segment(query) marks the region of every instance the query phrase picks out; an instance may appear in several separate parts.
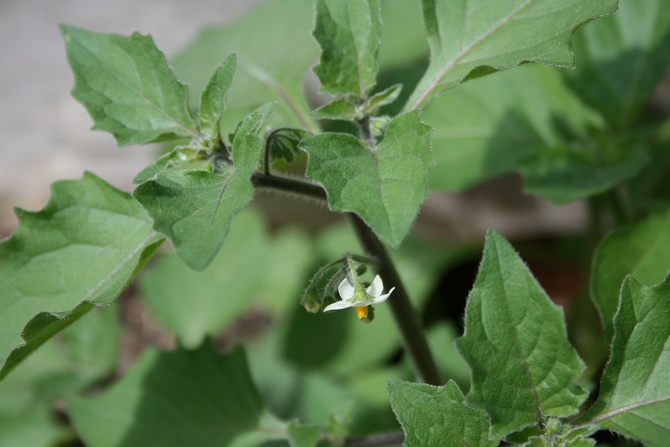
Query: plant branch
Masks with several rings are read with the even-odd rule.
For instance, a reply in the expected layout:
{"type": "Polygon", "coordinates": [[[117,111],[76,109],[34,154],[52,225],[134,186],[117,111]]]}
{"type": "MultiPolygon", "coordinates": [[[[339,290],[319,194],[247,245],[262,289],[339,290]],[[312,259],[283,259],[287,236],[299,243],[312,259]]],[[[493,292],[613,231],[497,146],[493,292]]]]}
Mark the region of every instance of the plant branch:
{"type": "MultiPolygon", "coordinates": [[[[368,256],[378,260],[378,264],[374,266],[377,272],[389,286],[397,288],[388,301],[395,321],[400,333],[406,351],[410,357],[418,380],[433,385],[441,385],[442,382],[422,329],[399,275],[384,245],[367,225],[355,214],[349,213],[350,220],[357,236],[368,256]]],[[[314,198],[323,201],[327,200],[326,191],[319,185],[309,181],[295,178],[281,177],[258,172],[253,175],[251,180],[255,187],[279,190],[306,197],[314,198]]]]}
{"type": "Polygon", "coordinates": [[[396,432],[392,432],[372,435],[360,438],[348,439],[345,444],[345,447],[383,447],[398,446],[402,445],[405,439],[405,434],[401,431],[396,432]]]}
{"type": "Polygon", "coordinates": [[[306,197],[317,199],[323,202],[327,200],[326,191],[319,185],[309,181],[296,178],[284,177],[263,173],[257,172],[252,175],[251,181],[254,187],[278,190],[306,197]]]}
{"type": "Polygon", "coordinates": [[[406,351],[409,355],[418,380],[429,384],[438,386],[443,385],[423,331],[398,273],[384,245],[362,219],[351,212],[349,216],[358,238],[368,255],[377,259],[380,263],[376,266],[377,272],[390,287],[397,288],[388,300],[389,305],[402,339],[406,351]]]}

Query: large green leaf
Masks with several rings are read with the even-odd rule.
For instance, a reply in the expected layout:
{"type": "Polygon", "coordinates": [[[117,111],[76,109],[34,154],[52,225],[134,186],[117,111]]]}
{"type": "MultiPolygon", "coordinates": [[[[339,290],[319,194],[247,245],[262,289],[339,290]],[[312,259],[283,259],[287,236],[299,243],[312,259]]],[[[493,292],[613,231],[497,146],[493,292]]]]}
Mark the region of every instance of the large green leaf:
{"type": "Polygon", "coordinates": [[[575,50],[577,58],[576,70],[564,73],[571,85],[583,99],[603,113],[614,126],[623,127],[631,123],[649,98],[655,88],[667,71],[670,60],[670,2],[663,0],[621,0],[618,12],[613,16],[598,20],[575,33],[575,50]]]}
{"type": "Polygon", "coordinates": [[[297,127],[314,131],[318,130],[315,122],[309,115],[310,108],[303,96],[303,81],[310,67],[318,60],[318,48],[310,34],[313,23],[313,0],[270,0],[255,8],[242,17],[229,24],[204,29],[194,41],[180,52],[172,61],[179,78],[189,82],[197,92],[204,87],[208,78],[223,56],[234,53],[238,56],[235,80],[227,96],[227,111],[223,119],[225,123],[236,123],[261,104],[270,101],[278,101],[278,106],[271,122],[280,126],[297,127]]]}
{"type": "Polygon", "coordinates": [[[539,157],[553,147],[583,140],[588,137],[587,128],[599,123],[598,117],[584,107],[565,85],[558,70],[554,68],[528,64],[509,71],[499,73],[472,81],[445,93],[428,105],[423,119],[436,129],[433,134],[433,152],[435,163],[431,170],[429,185],[436,189],[461,190],[493,177],[519,169],[523,162],[534,155],[539,157]]]}
{"type": "Polygon", "coordinates": [[[320,62],[314,69],[314,73],[320,78],[322,90],[337,96],[365,99],[375,83],[378,69],[377,55],[380,42],[381,20],[379,0],[316,0],[316,22],[313,34],[321,48],[320,62]]]}
{"type": "Polygon", "coordinates": [[[151,350],[146,352],[115,386],[99,396],[70,400],[69,407],[75,428],[86,444],[92,447],[109,447],[159,445],[164,447],[194,445],[203,447],[214,446],[255,447],[267,440],[283,437],[283,428],[274,421],[265,410],[251,381],[243,352],[239,350],[220,357],[207,342],[196,351],[179,350],[163,353],[151,350]]]}
{"type": "Polygon", "coordinates": [[[106,305],[113,301],[149,258],[161,240],[152,230],[150,220],[140,205],[128,194],[120,191],[91,174],[86,173],[81,180],[56,182],[52,187],[52,197],[44,209],[36,213],[17,210],[20,226],[11,237],[0,244],[0,310],[0,379],[50,337],[79,318],[95,305],[106,305]]]}
{"type": "Polygon", "coordinates": [[[601,142],[586,141],[573,147],[562,145],[541,150],[521,167],[524,178],[524,192],[542,196],[557,204],[564,204],[591,196],[605,191],[620,183],[637,175],[651,160],[643,146],[621,145],[612,144],[607,148],[609,153],[605,156],[601,142]]]}
{"type": "Polygon", "coordinates": [[[511,246],[500,234],[490,230],[487,234],[483,258],[474,286],[469,296],[465,313],[465,334],[457,343],[460,351],[472,370],[472,386],[467,398],[468,403],[487,412],[490,416],[492,436],[498,438],[527,427],[543,423],[547,416],[567,416],[577,412],[587,393],[575,384],[585,367],[567,339],[566,328],[561,309],[552,303],[511,246]]]}
{"type": "Polygon", "coordinates": [[[471,446],[476,447],[494,447],[498,445],[499,440],[492,441],[488,439],[489,425],[484,411],[472,409],[465,405],[463,394],[453,380],[441,387],[400,381],[390,381],[387,386],[387,390],[392,407],[402,426],[406,436],[404,445],[408,447],[432,447],[436,446],[451,447],[471,446]]]}
{"type": "Polygon", "coordinates": [[[629,276],[622,286],[620,304],[615,318],[611,357],[605,369],[601,382],[598,400],[583,419],[586,424],[598,424],[602,427],[642,441],[648,447],[659,447],[667,445],[670,434],[670,326],[670,278],[655,287],[648,287],[629,276]]]}
{"type": "Polygon", "coordinates": [[[138,144],[175,138],[197,136],[196,127],[188,108],[188,90],[186,86],[178,82],[167,64],[164,54],[156,47],[151,37],[135,33],[130,37],[113,34],[97,33],[69,26],[62,26],[62,32],[67,50],[67,56],[75,76],[75,85],[72,91],[73,96],[85,106],[94,121],[94,129],[107,131],[113,134],[119,145],[138,144]]]}
{"type": "Polygon", "coordinates": [[[422,107],[438,92],[457,85],[469,76],[474,76],[495,70],[507,69],[526,61],[569,67],[574,64],[571,37],[573,30],[581,24],[596,17],[611,13],[616,9],[617,0],[567,0],[559,2],[552,0],[508,0],[492,2],[488,0],[423,0],[423,17],[430,47],[431,58],[429,67],[407,103],[406,110],[422,107]]]}
{"type": "Polygon", "coordinates": [[[168,255],[158,260],[145,275],[141,276],[140,289],[144,300],[151,312],[169,329],[176,334],[182,346],[192,349],[200,345],[207,335],[215,335],[241,315],[243,311],[253,304],[262,286],[269,245],[260,217],[243,211],[232,223],[227,242],[204,271],[196,272],[186,266],[175,255],[168,255]]]}
{"type": "Polygon", "coordinates": [[[235,215],[246,206],[253,196],[254,189],[250,179],[259,164],[261,149],[261,140],[257,135],[273,108],[273,103],[261,107],[247,117],[240,125],[235,134],[232,149],[233,167],[223,175],[197,170],[187,170],[165,171],[158,174],[155,180],[145,182],[136,189],[135,196],[147,210],[154,220],[154,228],[170,238],[179,256],[192,268],[201,270],[209,264],[225,240],[231,222],[235,215]]]}
{"type": "Polygon", "coordinates": [[[419,110],[395,117],[389,124],[382,142],[376,147],[365,146],[353,136],[347,134],[325,133],[304,140],[299,146],[308,153],[307,175],[322,183],[328,195],[328,202],[331,209],[337,211],[352,211],[358,214],[384,242],[397,247],[408,233],[427,194],[426,177],[431,161],[430,140],[431,128],[422,122],[419,110]]]}
{"type": "Polygon", "coordinates": [[[607,341],[611,341],[614,332],[613,328],[614,318],[619,302],[621,286],[626,276],[631,275],[646,285],[651,286],[661,282],[666,276],[670,270],[670,212],[662,214],[653,214],[644,221],[634,226],[617,230],[606,237],[599,246],[594,256],[593,269],[591,280],[591,295],[601,317],[607,341]]]}

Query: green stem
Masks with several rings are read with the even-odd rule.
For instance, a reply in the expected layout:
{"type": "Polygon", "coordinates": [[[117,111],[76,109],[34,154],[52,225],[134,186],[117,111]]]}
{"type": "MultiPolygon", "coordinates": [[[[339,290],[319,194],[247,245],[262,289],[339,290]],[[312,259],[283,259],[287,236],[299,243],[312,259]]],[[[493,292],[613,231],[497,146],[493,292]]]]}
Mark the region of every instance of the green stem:
{"type": "MultiPolygon", "coordinates": [[[[405,288],[384,245],[364,222],[354,214],[350,213],[349,217],[357,236],[367,255],[377,260],[376,270],[388,286],[397,288],[388,301],[395,321],[397,325],[406,351],[410,357],[418,380],[433,385],[441,385],[442,382],[427,342],[405,288]]],[[[325,201],[327,197],[326,193],[320,185],[304,180],[293,178],[276,176],[257,172],[252,177],[252,182],[255,187],[273,189],[325,201]]]]}

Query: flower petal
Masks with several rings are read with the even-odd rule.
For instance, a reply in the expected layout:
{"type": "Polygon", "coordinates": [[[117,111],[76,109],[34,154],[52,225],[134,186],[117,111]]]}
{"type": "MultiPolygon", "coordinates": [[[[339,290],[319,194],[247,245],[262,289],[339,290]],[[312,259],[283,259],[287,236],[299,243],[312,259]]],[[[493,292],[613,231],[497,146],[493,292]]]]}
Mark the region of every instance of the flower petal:
{"type": "Polygon", "coordinates": [[[366,289],[366,293],[371,296],[373,297],[377,297],[382,294],[383,290],[383,283],[379,275],[376,275],[373,280],[371,285],[366,289]]]}
{"type": "Polygon", "coordinates": [[[353,298],[355,289],[349,282],[347,278],[344,278],[338,287],[338,291],[340,296],[343,300],[349,300],[353,298]]]}
{"type": "Polygon", "coordinates": [[[376,304],[384,301],[390,296],[393,291],[394,291],[395,287],[394,287],[390,289],[388,293],[375,297],[374,298],[372,302],[372,304],[376,304]]]}
{"type": "Polygon", "coordinates": [[[339,310],[347,308],[354,307],[354,304],[344,300],[343,300],[332,303],[324,308],[324,312],[326,312],[334,310],[339,310]]]}

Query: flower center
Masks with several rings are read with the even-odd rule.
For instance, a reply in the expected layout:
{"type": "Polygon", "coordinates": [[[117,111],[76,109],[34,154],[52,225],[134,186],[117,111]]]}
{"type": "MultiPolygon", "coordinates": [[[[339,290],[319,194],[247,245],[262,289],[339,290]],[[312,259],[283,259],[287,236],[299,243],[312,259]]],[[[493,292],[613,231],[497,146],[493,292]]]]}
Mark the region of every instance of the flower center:
{"type": "Polygon", "coordinates": [[[355,308],[359,319],[363,319],[368,317],[368,306],[356,306],[355,308]]]}

